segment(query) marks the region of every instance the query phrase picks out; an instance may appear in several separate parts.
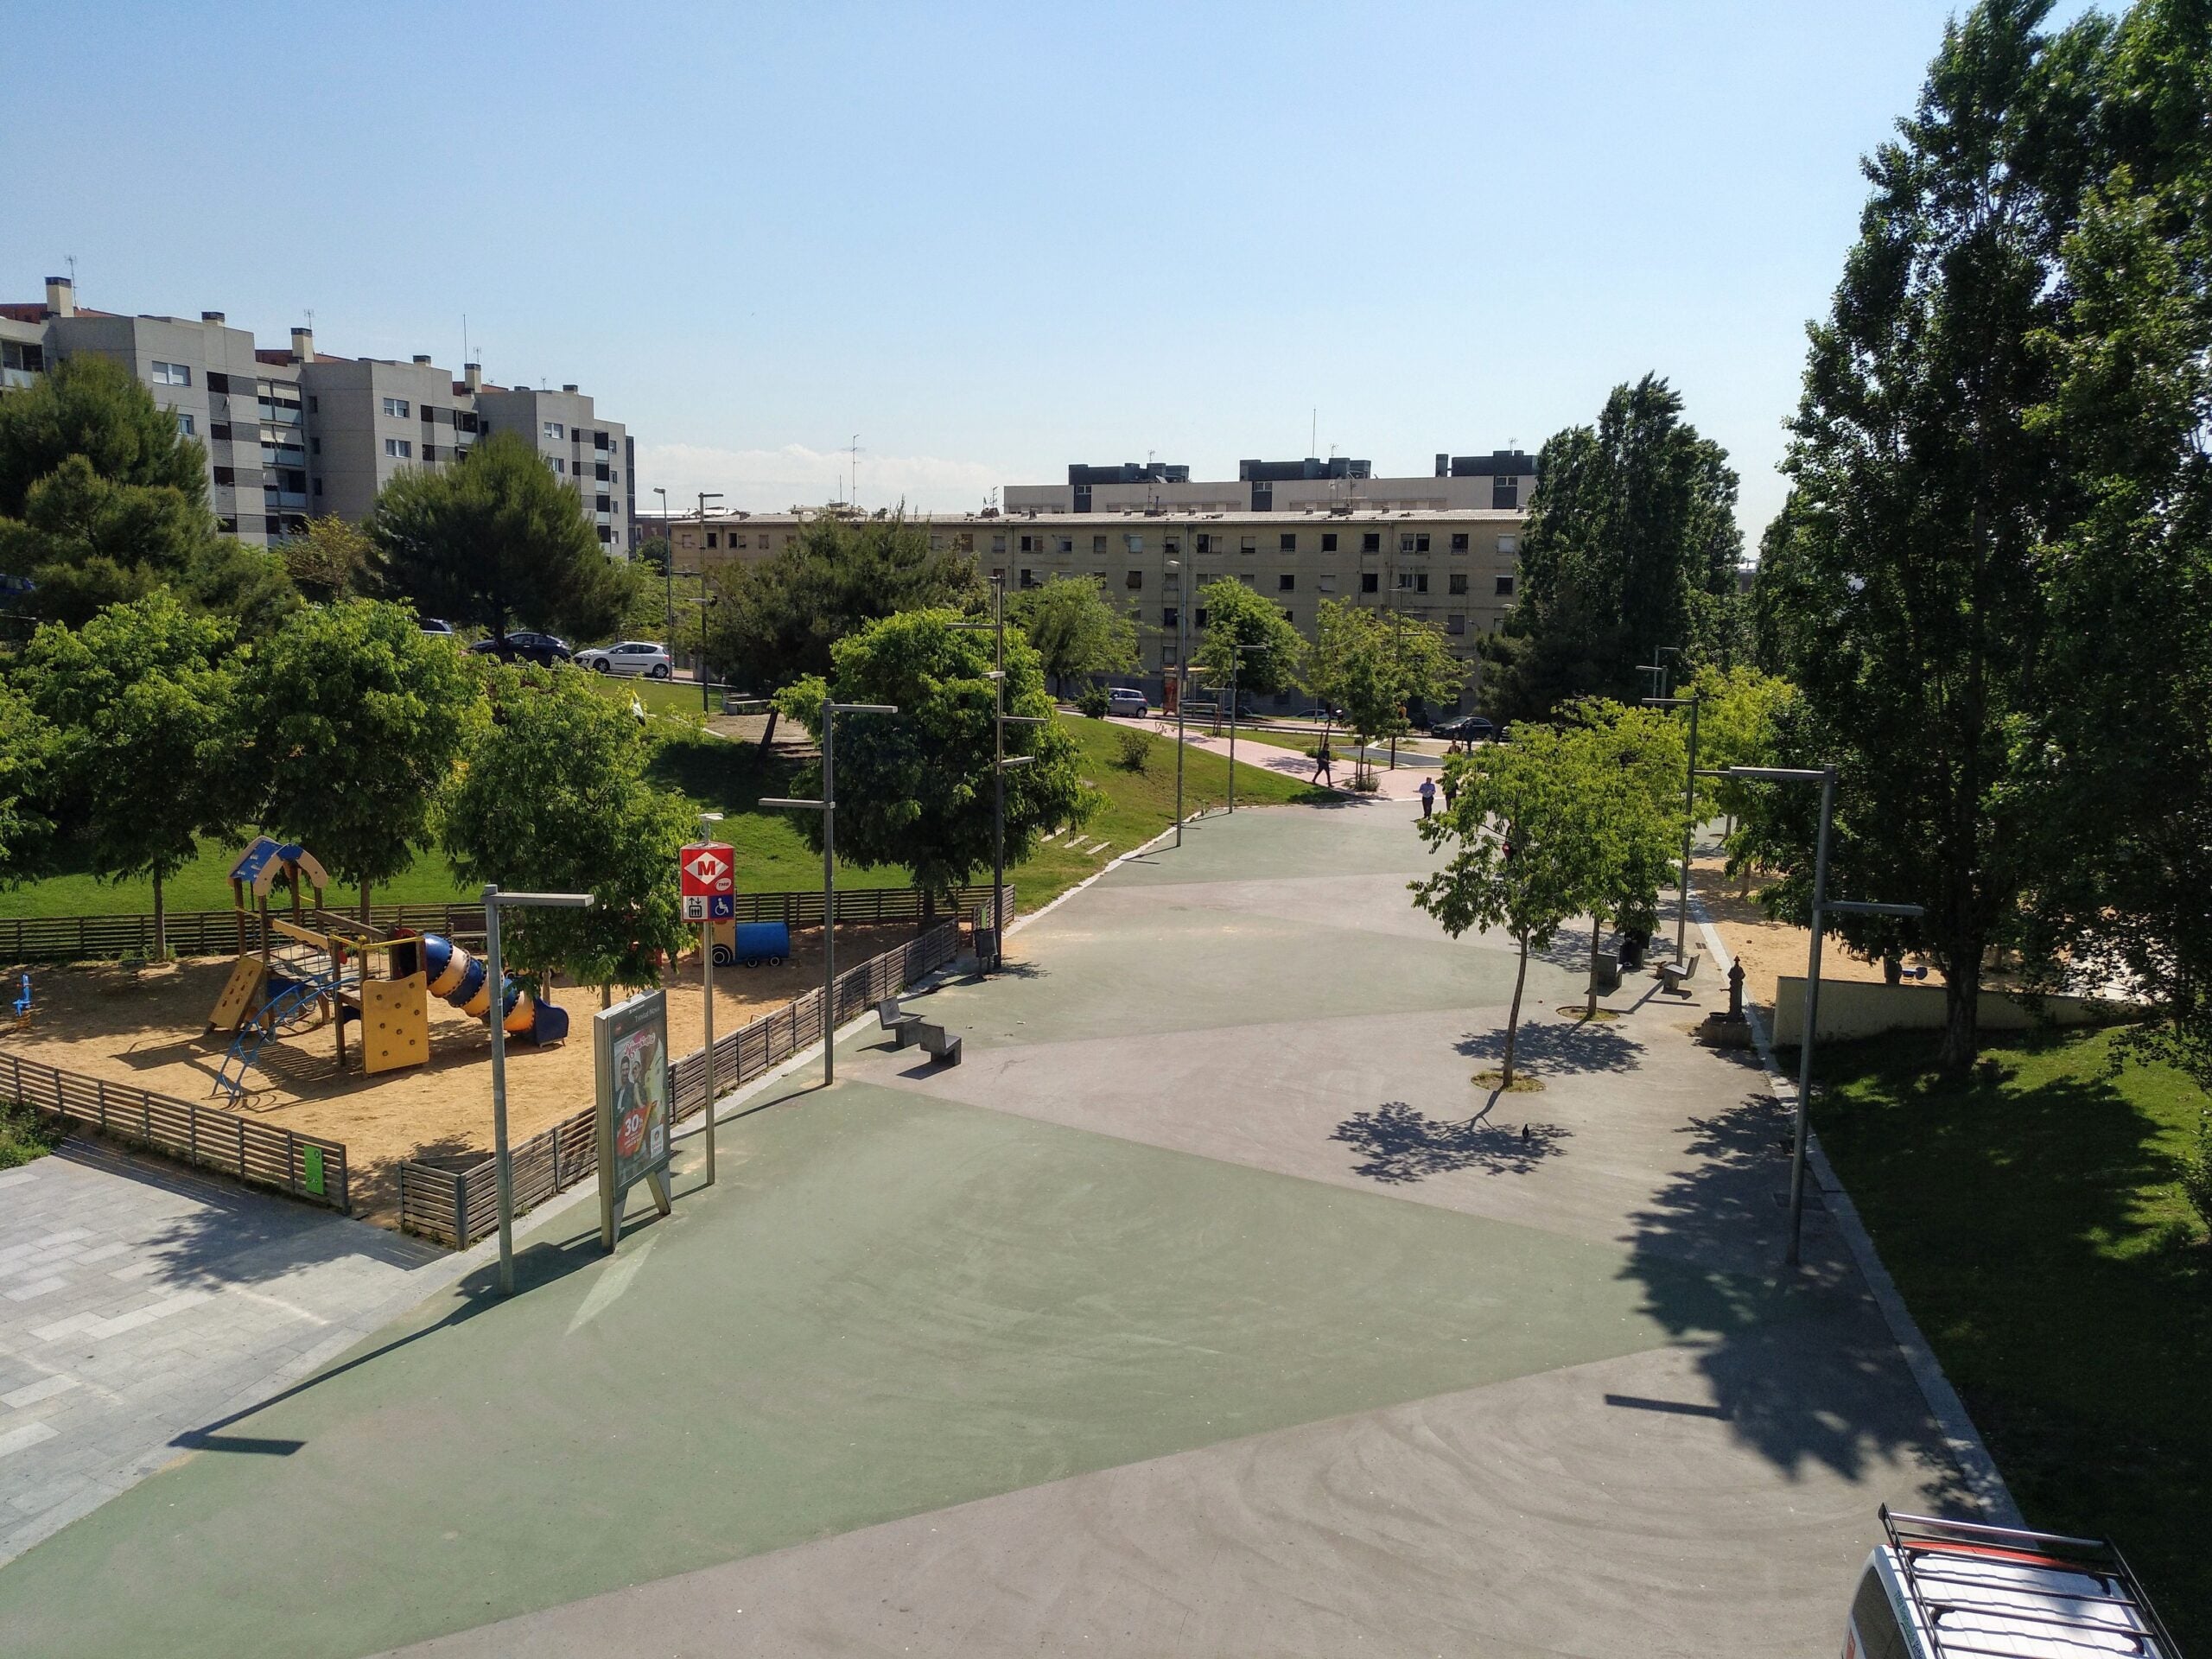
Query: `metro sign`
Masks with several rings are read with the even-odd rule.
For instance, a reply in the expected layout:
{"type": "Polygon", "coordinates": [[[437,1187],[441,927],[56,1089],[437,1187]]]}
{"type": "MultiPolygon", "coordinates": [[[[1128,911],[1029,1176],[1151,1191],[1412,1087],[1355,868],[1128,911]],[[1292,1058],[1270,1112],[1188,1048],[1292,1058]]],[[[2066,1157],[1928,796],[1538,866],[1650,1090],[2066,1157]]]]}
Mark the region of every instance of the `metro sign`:
{"type": "Polygon", "coordinates": [[[730,894],[734,887],[734,849],[727,843],[684,846],[679,857],[680,892],[686,898],[730,894]]]}

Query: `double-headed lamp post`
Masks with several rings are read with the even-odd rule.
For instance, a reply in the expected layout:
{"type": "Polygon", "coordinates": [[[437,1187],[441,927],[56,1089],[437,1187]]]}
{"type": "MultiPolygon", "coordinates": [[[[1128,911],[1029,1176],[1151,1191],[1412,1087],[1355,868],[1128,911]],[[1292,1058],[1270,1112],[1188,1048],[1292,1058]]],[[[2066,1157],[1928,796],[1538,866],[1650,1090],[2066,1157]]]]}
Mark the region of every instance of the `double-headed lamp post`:
{"type": "Polygon", "coordinates": [[[1680,893],[1675,952],[1676,963],[1686,961],[1686,926],[1689,901],[1691,862],[1694,848],[1698,736],[1700,699],[1694,694],[1688,697],[1649,696],[1640,699],[1643,706],[1658,708],[1688,708],[1689,716],[1683,842],[1680,893]]]}
{"type": "Polygon", "coordinates": [[[898,715],[897,706],[826,702],[823,704],[821,743],[823,760],[821,799],[762,798],[760,806],[820,811],[823,820],[824,971],[821,1020],[823,1045],[823,1086],[834,1084],[835,988],[835,820],[834,743],[835,717],[840,714],[898,715]]]}
{"type": "Polygon", "coordinates": [[[994,684],[994,792],[992,918],[992,960],[995,965],[1001,956],[1004,929],[1004,862],[1005,772],[1012,768],[1034,764],[1033,753],[1007,757],[1004,746],[1005,728],[1009,725],[1045,725],[1045,717],[1012,715],[1005,713],[1005,581],[1002,572],[991,577],[994,592],[994,620],[952,624],[959,631],[992,631],[995,635],[995,666],[989,676],[994,684]]]}
{"type": "Polygon", "coordinates": [[[1733,766],[1696,774],[1754,781],[1820,784],[1821,792],[1810,911],[1810,933],[1793,1141],[1789,1227],[1784,1263],[1793,1269],[1800,1264],[1803,1192],[1808,1130],[1808,1106],[1819,1001],[1821,963],[1825,918],[1830,914],[1861,914],[1915,918],[1925,914],[1922,905],[1827,899],[1826,890],[1837,769],[1832,765],[1819,768],[1733,766]]]}
{"type": "Polygon", "coordinates": [[[588,910],[595,903],[591,894],[518,892],[502,892],[496,884],[486,884],[482,894],[486,925],[486,969],[489,988],[497,1211],[499,1247],[499,1290],[502,1295],[512,1294],[514,1287],[512,1236],[513,1195],[512,1160],[509,1149],[505,1088],[505,978],[502,950],[501,912],[506,906],[588,910]]]}

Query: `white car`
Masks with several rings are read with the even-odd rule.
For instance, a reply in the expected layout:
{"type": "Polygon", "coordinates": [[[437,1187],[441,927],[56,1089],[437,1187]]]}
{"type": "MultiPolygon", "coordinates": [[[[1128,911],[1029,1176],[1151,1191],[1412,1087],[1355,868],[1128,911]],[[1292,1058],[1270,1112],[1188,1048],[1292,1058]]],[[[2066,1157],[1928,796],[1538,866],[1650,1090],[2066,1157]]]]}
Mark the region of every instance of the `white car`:
{"type": "Polygon", "coordinates": [[[1142,717],[1149,713],[1149,704],[1142,691],[1132,688],[1113,687],[1108,692],[1109,715],[1126,717],[1142,717]]]}
{"type": "Polygon", "coordinates": [[[665,646],[653,642],[626,641],[576,652],[574,660],[578,666],[602,674],[644,676],[658,679],[669,679],[672,671],[672,660],[665,646]]]}

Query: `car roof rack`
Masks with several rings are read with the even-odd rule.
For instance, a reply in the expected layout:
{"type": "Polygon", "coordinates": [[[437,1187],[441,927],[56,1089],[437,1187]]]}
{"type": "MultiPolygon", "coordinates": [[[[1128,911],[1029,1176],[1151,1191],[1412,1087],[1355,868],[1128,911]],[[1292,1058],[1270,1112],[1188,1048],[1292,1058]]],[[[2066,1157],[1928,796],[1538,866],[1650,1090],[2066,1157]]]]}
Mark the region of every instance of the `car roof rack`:
{"type": "Polygon", "coordinates": [[[1904,1589],[1938,1659],[1980,1656],[2013,1659],[2061,1649],[2145,1659],[2181,1659],[2180,1652],[2124,1556],[2112,1541],[1893,1512],[1885,1503],[1878,1510],[1904,1589]],[[2089,1580],[2096,1588],[2076,1590],[2048,1579],[2006,1585],[1986,1568],[2018,1567],[2089,1580]]]}

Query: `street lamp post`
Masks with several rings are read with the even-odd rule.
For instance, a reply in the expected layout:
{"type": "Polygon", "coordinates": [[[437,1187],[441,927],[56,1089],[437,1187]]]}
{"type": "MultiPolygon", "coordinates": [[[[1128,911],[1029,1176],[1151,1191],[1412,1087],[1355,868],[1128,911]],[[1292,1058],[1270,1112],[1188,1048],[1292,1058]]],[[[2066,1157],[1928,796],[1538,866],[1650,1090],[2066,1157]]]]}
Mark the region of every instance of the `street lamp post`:
{"type": "Polygon", "coordinates": [[[1189,685],[1188,636],[1189,595],[1181,579],[1181,559],[1173,557],[1166,562],[1166,569],[1177,574],[1176,682],[1177,695],[1175,847],[1181,847],[1185,810],[1184,804],[1185,705],[1189,685]]]}
{"type": "Polygon", "coordinates": [[[591,894],[515,892],[503,893],[496,884],[486,884],[482,893],[486,925],[486,964],[490,1000],[489,1020],[492,1045],[492,1076],[496,1171],[496,1198],[499,1247],[499,1290],[501,1295],[512,1294],[514,1288],[512,1237],[513,1194],[512,1160],[509,1149],[505,1085],[505,982],[500,912],[507,906],[575,909],[588,909],[595,903],[591,894]]]}
{"type": "Polygon", "coordinates": [[[1690,870],[1694,832],[1698,741],[1700,698],[1695,693],[1687,698],[1649,697],[1642,699],[1643,706],[1662,708],[1688,708],[1689,718],[1681,876],[1675,952],[1676,963],[1686,961],[1686,925],[1689,899],[1690,870]]]}
{"type": "Polygon", "coordinates": [[[666,533],[671,523],[666,487],[655,486],[653,492],[661,498],[664,549],[664,563],[666,626],[669,636],[668,643],[672,652],[676,626],[672,589],[673,574],[673,541],[666,533]]]}
{"type": "Polygon", "coordinates": [[[709,687],[704,653],[704,643],[708,608],[718,602],[715,594],[703,593],[688,601],[700,607],[699,619],[701,648],[698,658],[697,676],[701,686],[702,714],[711,713],[709,687]]]}
{"type": "MultiPolygon", "coordinates": [[[[706,505],[709,499],[723,499],[722,493],[700,491],[698,494],[697,517],[698,534],[696,573],[704,587],[705,576],[705,529],[706,505]]],[[[702,687],[702,709],[706,708],[704,684],[706,678],[704,648],[704,611],[701,614],[702,632],[699,649],[696,656],[696,672],[702,687]]]]}
{"type": "MultiPolygon", "coordinates": [[[[713,921],[710,918],[702,923],[702,960],[705,1110],[705,1185],[715,1185],[716,1172],[715,1140],[715,1090],[714,958],[713,921]]],[[[703,810],[698,815],[700,839],[703,843],[712,839],[712,826],[723,821],[724,814],[703,810]]]]}
{"type": "Polygon", "coordinates": [[[1004,855],[1005,772],[1014,767],[1033,764],[1034,755],[1027,754],[1007,758],[1003,748],[1007,725],[1044,725],[1043,717],[1010,715],[1005,712],[1005,582],[1002,572],[993,575],[994,617],[990,622],[954,623],[955,628],[968,631],[991,630],[995,635],[995,665],[991,674],[994,688],[994,791],[992,922],[992,959],[995,965],[1001,955],[1004,928],[1004,855]]]}
{"type": "Polygon", "coordinates": [[[1819,1001],[1821,960],[1825,919],[1830,913],[1875,915],[1911,918],[1925,914],[1921,905],[1827,899],[1826,889],[1837,770],[1833,765],[1815,769],[1734,766],[1707,772],[1701,775],[1781,783],[1819,783],[1821,793],[1810,912],[1809,944],[1793,1142],[1789,1228],[1784,1262],[1791,1269],[1800,1266],[1804,1180],[1808,1130],[1808,1106],[1819,1001]]]}
{"type": "Polygon", "coordinates": [[[842,712],[896,715],[899,710],[893,705],[842,704],[826,700],[823,705],[822,742],[823,766],[822,798],[818,800],[763,797],[760,805],[819,811],[823,816],[824,974],[821,1020],[824,1052],[824,1087],[834,1084],[835,988],[835,823],[834,744],[835,717],[842,712]]]}

